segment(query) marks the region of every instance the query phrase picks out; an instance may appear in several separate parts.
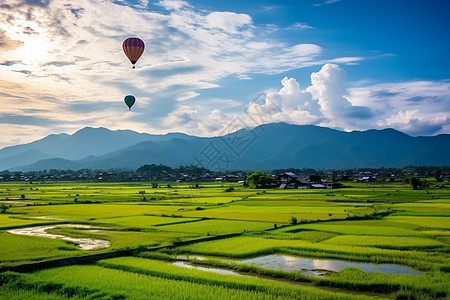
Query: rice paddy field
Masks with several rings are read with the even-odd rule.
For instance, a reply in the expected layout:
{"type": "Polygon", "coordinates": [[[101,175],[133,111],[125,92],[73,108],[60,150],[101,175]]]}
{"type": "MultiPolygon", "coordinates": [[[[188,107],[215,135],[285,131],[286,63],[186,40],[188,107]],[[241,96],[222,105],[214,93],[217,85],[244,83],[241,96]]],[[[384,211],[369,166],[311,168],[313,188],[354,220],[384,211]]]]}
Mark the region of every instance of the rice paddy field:
{"type": "Polygon", "coordinates": [[[431,184],[428,190],[413,190],[410,185],[399,183],[380,184],[346,183],[339,189],[284,190],[276,189],[248,189],[237,183],[202,183],[197,185],[177,183],[160,183],[158,188],[152,188],[152,183],[22,182],[0,183],[0,205],[7,208],[0,216],[0,299],[449,299],[450,292],[450,186],[431,184]]]}

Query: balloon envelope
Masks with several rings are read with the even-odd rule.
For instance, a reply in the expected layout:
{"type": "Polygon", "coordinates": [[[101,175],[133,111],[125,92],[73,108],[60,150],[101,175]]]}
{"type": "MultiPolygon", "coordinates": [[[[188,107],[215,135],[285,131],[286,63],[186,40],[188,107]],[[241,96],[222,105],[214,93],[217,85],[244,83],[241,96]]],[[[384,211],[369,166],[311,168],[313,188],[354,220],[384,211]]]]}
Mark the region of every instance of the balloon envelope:
{"type": "Polygon", "coordinates": [[[129,108],[130,111],[131,109],[131,108],[135,102],[135,97],[131,95],[126,95],[128,96],[125,96],[124,100],[126,104],[129,108]]]}
{"type": "Polygon", "coordinates": [[[137,61],[141,56],[145,48],[144,42],[141,39],[133,37],[134,38],[128,38],[123,42],[122,47],[124,52],[133,65],[133,69],[134,68],[136,67],[134,66],[137,61]]]}

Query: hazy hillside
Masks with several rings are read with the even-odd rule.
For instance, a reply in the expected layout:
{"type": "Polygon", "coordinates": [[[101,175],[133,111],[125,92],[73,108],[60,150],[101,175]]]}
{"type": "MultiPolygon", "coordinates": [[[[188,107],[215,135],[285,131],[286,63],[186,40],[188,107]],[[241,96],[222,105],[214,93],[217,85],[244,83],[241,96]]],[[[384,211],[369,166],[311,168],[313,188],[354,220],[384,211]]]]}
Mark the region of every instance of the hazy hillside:
{"type": "Polygon", "coordinates": [[[283,123],[265,124],[252,129],[245,129],[220,137],[208,138],[189,136],[183,134],[153,135],[137,133],[132,131],[113,131],[103,128],[85,128],[72,135],[54,135],[29,144],[10,147],[0,150],[4,158],[0,160],[0,169],[31,170],[54,169],[78,169],[82,168],[101,169],[117,168],[134,170],[145,164],[163,164],[174,167],[193,164],[211,169],[241,169],[245,170],[256,169],[269,169],[295,167],[328,168],[379,167],[402,167],[406,165],[450,165],[450,157],[447,152],[450,147],[450,135],[440,135],[432,137],[412,137],[392,129],[346,132],[309,125],[291,125],[283,123]],[[58,160],[49,158],[64,158],[58,160]]]}
{"type": "Polygon", "coordinates": [[[17,169],[37,162],[44,159],[57,158],[62,158],[68,160],[78,160],[92,155],[97,156],[106,154],[143,141],[154,140],[166,140],[174,138],[189,138],[189,136],[181,133],[172,133],[165,135],[153,135],[145,133],[139,133],[129,130],[122,130],[114,131],[104,128],[95,128],[87,127],[78,131],[71,135],[65,134],[53,134],[39,140],[26,144],[7,147],[0,149],[0,170],[9,169],[17,169]]]}

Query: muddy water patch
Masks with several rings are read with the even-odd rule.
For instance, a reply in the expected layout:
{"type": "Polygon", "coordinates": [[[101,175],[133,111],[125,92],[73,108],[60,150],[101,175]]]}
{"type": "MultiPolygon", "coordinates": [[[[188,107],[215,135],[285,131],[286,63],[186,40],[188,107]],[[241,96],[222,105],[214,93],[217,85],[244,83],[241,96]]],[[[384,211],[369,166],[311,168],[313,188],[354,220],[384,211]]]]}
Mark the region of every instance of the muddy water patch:
{"type": "Polygon", "coordinates": [[[241,261],[242,263],[259,266],[265,268],[276,270],[293,271],[301,271],[303,275],[317,276],[321,276],[325,275],[329,272],[337,272],[347,268],[359,268],[366,272],[394,273],[401,274],[406,274],[423,275],[425,272],[415,271],[410,268],[393,264],[383,264],[361,263],[343,261],[337,260],[319,259],[315,259],[296,257],[281,255],[270,255],[249,259],[241,261]]]}
{"type": "Polygon", "coordinates": [[[242,276],[242,275],[236,272],[230,270],[218,268],[202,267],[193,265],[189,263],[182,261],[175,261],[177,262],[173,262],[173,265],[184,268],[201,270],[204,271],[222,274],[225,275],[229,275],[242,276]]]}
{"type": "Polygon", "coordinates": [[[45,237],[55,239],[60,239],[76,243],[80,249],[85,250],[92,250],[106,248],[110,246],[110,242],[106,240],[95,239],[89,238],[76,238],[67,236],[60,234],[56,234],[48,233],[47,230],[53,229],[57,227],[85,228],[92,228],[88,225],[74,224],[58,224],[60,225],[39,226],[23,228],[8,230],[8,232],[12,234],[32,236],[45,237]]]}

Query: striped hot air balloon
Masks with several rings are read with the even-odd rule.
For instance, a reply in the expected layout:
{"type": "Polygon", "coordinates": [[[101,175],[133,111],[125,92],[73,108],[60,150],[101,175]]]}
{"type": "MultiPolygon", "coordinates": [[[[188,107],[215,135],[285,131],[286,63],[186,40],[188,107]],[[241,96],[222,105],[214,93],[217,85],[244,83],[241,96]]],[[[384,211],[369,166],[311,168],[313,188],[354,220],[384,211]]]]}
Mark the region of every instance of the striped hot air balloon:
{"type": "Polygon", "coordinates": [[[124,41],[122,45],[123,49],[124,52],[132,64],[132,65],[133,70],[135,68],[135,64],[142,54],[145,48],[144,42],[141,39],[133,37],[132,38],[128,38],[124,41]]]}

